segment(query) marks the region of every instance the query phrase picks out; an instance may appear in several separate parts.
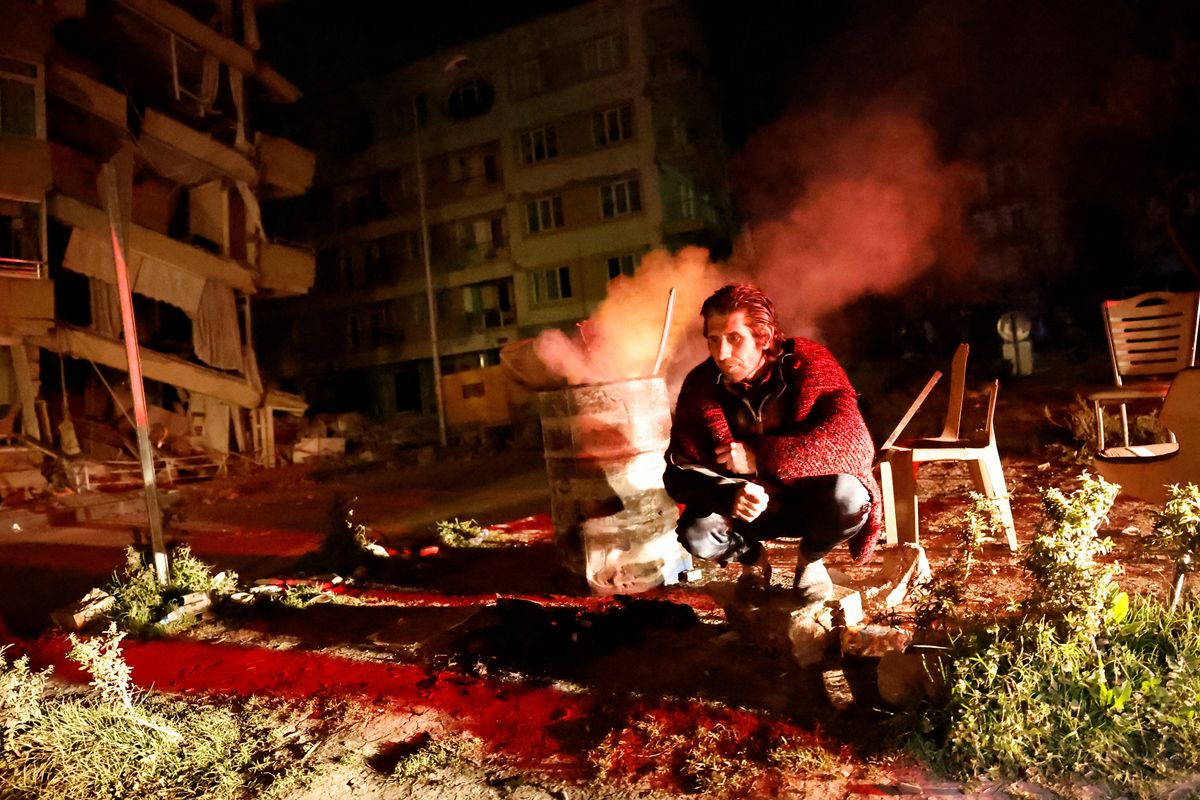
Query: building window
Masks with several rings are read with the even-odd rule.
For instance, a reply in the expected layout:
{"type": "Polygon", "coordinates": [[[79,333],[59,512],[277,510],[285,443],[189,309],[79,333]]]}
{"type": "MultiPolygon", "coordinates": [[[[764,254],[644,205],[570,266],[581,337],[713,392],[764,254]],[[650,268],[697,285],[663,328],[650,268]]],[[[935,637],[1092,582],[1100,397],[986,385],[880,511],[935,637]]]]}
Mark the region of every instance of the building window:
{"type": "Polygon", "coordinates": [[[494,98],[494,92],[490,83],[481,79],[471,79],[461,83],[452,90],[449,96],[446,109],[449,116],[456,119],[467,119],[485,114],[491,109],[494,98]]]}
{"type": "Polygon", "coordinates": [[[698,217],[697,211],[696,194],[695,187],[689,182],[679,184],[679,206],[681,218],[694,219],[698,217]]]}
{"type": "Polygon", "coordinates": [[[682,146],[689,144],[690,138],[689,130],[684,117],[679,114],[673,114],[671,118],[672,127],[671,134],[672,141],[677,145],[682,146]]]}
{"type": "Polygon", "coordinates": [[[610,34],[585,43],[583,47],[583,63],[585,76],[596,76],[606,74],[617,70],[620,65],[620,44],[616,34],[610,34]]]}
{"type": "Polygon", "coordinates": [[[448,177],[451,182],[461,182],[469,180],[472,174],[472,160],[470,156],[458,155],[450,155],[448,158],[448,177]]]}
{"type": "Polygon", "coordinates": [[[397,137],[411,134],[419,126],[425,128],[427,121],[427,98],[423,95],[413,96],[401,95],[396,97],[384,108],[381,129],[384,137],[397,137]]]}
{"type": "Polygon", "coordinates": [[[534,305],[568,299],[573,296],[569,266],[548,269],[532,272],[533,298],[534,305]]]}
{"type": "Polygon", "coordinates": [[[607,258],[608,276],[610,280],[614,279],[620,276],[633,277],[637,264],[637,259],[635,255],[631,254],[624,254],[626,255],[614,256],[607,258]]]}
{"type": "Polygon", "coordinates": [[[25,136],[38,136],[37,98],[38,66],[13,59],[0,57],[0,132],[25,136]]]}
{"type": "Polygon", "coordinates": [[[605,146],[631,138],[633,134],[632,109],[628,103],[619,107],[598,112],[594,116],[594,133],[596,144],[600,146],[605,146]]]}
{"type": "Polygon", "coordinates": [[[510,68],[510,89],[514,99],[520,99],[540,93],[544,88],[543,73],[540,60],[535,58],[515,64],[510,68]]]}
{"type": "Polygon", "coordinates": [[[600,196],[603,218],[610,218],[641,211],[640,183],[636,178],[608,184],[600,187],[600,196]]]}
{"type": "Polygon", "coordinates": [[[564,226],[561,195],[554,196],[540,199],[528,204],[527,209],[528,229],[530,233],[536,233],[564,226]]]}
{"type": "Polygon", "coordinates": [[[37,278],[42,277],[43,267],[41,259],[40,214],[39,204],[0,199],[0,273],[8,277],[24,277],[37,278]]]}
{"type": "Polygon", "coordinates": [[[532,164],[558,156],[555,127],[550,126],[527,131],[521,137],[521,153],[524,163],[532,164]]]}

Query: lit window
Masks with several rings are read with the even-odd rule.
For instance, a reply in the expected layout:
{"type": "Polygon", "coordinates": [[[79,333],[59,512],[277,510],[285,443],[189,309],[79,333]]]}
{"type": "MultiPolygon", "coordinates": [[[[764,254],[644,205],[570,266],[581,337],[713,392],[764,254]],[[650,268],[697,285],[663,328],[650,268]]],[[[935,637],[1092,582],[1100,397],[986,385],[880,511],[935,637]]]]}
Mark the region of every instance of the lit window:
{"type": "Polygon", "coordinates": [[[632,254],[616,256],[607,258],[608,276],[610,280],[622,276],[633,277],[636,267],[636,257],[632,254]]]}
{"type": "Polygon", "coordinates": [[[36,136],[38,131],[37,118],[37,95],[38,69],[37,65],[7,58],[0,58],[0,132],[25,136],[36,136]]]}
{"type": "Polygon", "coordinates": [[[536,233],[564,226],[561,196],[556,195],[551,197],[543,198],[527,204],[528,229],[530,233],[536,233]]]}
{"type": "Polygon", "coordinates": [[[631,106],[627,104],[619,107],[599,112],[594,115],[594,133],[596,144],[601,147],[628,139],[633,136],[632,111],[631,106]]]}
{"type": "Polygon", "coordinates": [[[683,183],[679,185],[679,204],[681,217],[686,218],[693,219],[697,217],[697,213],[696,192],[694,186],[690,183],[683,183]]]}
{"type": "Polygon", "coordinates": [[[529,131],[521,135],[521,152],[524,163],[531,164],[558,156],[555,127],[550,126],[529,131]]]}
{"type": "Polygon", "coordinates": [[[600,196],[603,218],[611,218],[641,211],[640,182],[636,179],[631,179],[608,184],[600,187],[600,196]]]}
{"type": "Polygon", "coordinates": [[[572,289],[569,267],[560,267],[532,272],[533,302],[539,304],[572,298],[572,289]]]}

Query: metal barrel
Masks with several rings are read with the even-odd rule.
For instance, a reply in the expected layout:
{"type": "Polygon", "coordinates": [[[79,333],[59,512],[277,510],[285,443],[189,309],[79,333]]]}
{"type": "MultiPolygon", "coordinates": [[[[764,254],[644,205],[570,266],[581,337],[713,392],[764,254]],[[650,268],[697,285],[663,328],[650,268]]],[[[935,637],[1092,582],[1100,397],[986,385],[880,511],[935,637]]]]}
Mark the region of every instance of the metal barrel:
{"type": "Polygon", "coordinates": [[[664,456],[671,428],[669,398],[662,378],[641,378],[630,380],[572,386],[538,395],[556,541],[568,568],[586,578],[593,592],[604,594],[637,592],[677,580],[679,573],[691,567],[690,557],[678,544],[675,533],[679,509],[663,488],[664,456]]]}

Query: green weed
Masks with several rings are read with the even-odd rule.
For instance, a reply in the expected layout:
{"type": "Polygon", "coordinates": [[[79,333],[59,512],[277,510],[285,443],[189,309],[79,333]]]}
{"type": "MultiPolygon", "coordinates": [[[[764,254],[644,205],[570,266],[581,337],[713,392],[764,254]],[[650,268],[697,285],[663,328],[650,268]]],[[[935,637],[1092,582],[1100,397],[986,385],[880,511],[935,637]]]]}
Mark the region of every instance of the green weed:
{"type": "Polygon", "coordinates": [[[160,621],[180,605],[185,595],[201,592],[217,595],[227,595],[237,590],[237,574],[226,571],[213,576],[210,566],[192,556],[189,546],[181,545],[171,553],[168,584],[164,585],[159,582],[153,568],[135,548],[126,549],[126,564],[123,571],[115,575],[106,590],[114,597],[114,603],[106,616],[122,629],[140,635],[154,635],[175,631],[193,623],[195,619],[185,618],[170,624],[164,624],[160,621]]]}
{"type": "MultiPolygon", "coordinates": [[[[1168,786],[1200,768],[1200,608],[1176,612],[1148,599],[1131,599],[1115,585],[1116,565],[1097,561],[1110,546],[1096,534],[1115,497],[1117,487],[1084,474],[1080,488],[1068,495],[1054,488],[1043,492],[1045,518],[1034,541],[1026,548],[1024,564],[1035,584],[1031,595],[1020,605],[1026,616],[999,623],[964,624],[955,641],[946,675],[950,700],[943,706],[924,709],[910,740],[916,750],[934,767],[965,780],[987,774],[996,778],[1025,778],[1051,786],[1089,782],[1140,798],[1164,796],[1168,786]]],[[[1172,514],[1171,519],[1191,519],[1185,514],[1172,514]]]]}
{"type": "Polygon", "coordinates": [[[251,797],[280,798],[303,783],[309,773],[285,723],[305,711],[252,701],[235,704],[196,703],[140,692],[132,687],[120,650],[121,635],[111,628],[107,635],[83,642],[76,640],[72,656],[93,673],[93,691],[47,693],[45,673],[31,673],[26,660],[0,661],[0,796],[16,798],[53,797],[64,800],[139,797],[179,800],[238,800],[251,797]]]}
{"type": "Polygon", "coordinates": [[[1174,573],[1172,581],[1171,608],[1176,608],[1181,600],[1187,576],[1195,570],[1200,560],[1200,488],[1190,483],[1185,485],[1173,485],[1168,488],[1168,501],[1164,508],[1156,514],[1156,522],[1148,545],[1167,551],[1174,558],[1174,573]]]}

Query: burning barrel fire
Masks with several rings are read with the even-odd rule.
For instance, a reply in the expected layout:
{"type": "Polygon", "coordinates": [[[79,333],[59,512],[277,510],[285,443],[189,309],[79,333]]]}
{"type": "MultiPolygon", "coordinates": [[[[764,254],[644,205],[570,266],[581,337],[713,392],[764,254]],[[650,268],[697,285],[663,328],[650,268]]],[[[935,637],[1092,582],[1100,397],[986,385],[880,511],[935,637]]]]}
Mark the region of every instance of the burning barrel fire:
{"type": "Polygon", "coordinates": [[[691,568],[690,556],[680,547],[674,532],[679,510],[663,488],[664,456],[671,428],[670,406],[666,387],[662,378],[652,377],[572,386],[537,394],[550,487],[555,540],[569,569],[585,577],[592,591],[600,594],[633,593],[676,582],[680,573],[691,568]]]}

